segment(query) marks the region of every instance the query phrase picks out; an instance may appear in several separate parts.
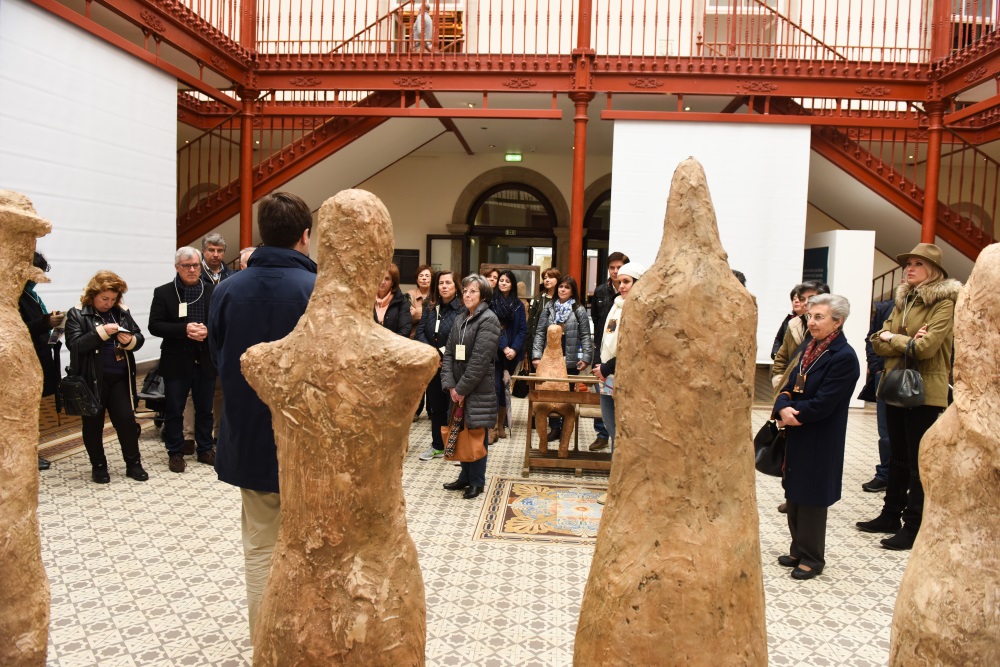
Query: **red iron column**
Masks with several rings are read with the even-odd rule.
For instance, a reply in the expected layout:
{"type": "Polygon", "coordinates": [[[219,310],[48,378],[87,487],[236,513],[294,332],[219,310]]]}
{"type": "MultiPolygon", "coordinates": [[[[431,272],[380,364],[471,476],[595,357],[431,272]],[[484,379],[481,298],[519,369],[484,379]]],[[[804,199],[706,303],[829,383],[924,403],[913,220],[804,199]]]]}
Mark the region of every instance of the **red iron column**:
{"type": "Polygon", "coordinates": [[[257,91],[241,90],[243,109],[241,113],[240,136],[240,248],[252,246],[253,228],[252,224],[254,195],[253,186],[253,152],[254,148],[253,137],[254,104],[257,96],[257,91]]]}
{"type": "Polygon", "coordinates": [[[928,152],[926,166],[921,238],[921,243],[935,243],[941,156],[944,104],[940,102],[926,103],[929,118],[928,139],[928,152]]]}
{"type": "Polygon", "coordinates": [[[569,246],[568,272],[583,288],[582,277],[583,245],[583,227],[586,159],[587,113],[589,103],[595,95],[591,92],[574,92],[569,95],[575,104],[574,127],[574,145],[569,246]]]}

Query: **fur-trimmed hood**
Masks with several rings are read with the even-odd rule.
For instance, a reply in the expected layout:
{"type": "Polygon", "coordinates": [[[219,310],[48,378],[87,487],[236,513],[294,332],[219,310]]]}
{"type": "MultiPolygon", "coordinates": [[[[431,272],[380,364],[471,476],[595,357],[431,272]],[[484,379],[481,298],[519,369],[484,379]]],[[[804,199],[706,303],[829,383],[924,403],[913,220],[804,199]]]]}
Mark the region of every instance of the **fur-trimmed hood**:
{"type": "Polygon", "coordinates": [[[917,288],[904,283],[898,286],[895,293],[895,304],[901,311],[905,306],[905,301],[912,291],[916,290],[918,298],[922,300],[925,305],[931,306],[940,301],[946,299],[956,302],[962,285],[959,280],[948,278],[917,288]]]}

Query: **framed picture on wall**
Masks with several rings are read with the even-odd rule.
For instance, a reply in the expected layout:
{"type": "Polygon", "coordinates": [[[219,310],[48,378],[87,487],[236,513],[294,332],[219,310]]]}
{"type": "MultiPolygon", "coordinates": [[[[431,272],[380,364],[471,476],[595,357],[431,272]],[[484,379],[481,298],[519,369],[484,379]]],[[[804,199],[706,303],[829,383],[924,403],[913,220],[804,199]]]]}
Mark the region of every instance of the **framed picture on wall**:
{"type": "Polygon", "coordinates": [[[519,296],[524,298],[528,298],[537,293],[540,282],[540,275],[541,267],[533,265],[495,264],[487,264],[485,263],[480,265],[480,273],[485,275],[487,271],[495,268],[500,270],[509,269],[513,272],[519,283],[524,283],[526,289],[524,293],[518,292],[519,296]]]}

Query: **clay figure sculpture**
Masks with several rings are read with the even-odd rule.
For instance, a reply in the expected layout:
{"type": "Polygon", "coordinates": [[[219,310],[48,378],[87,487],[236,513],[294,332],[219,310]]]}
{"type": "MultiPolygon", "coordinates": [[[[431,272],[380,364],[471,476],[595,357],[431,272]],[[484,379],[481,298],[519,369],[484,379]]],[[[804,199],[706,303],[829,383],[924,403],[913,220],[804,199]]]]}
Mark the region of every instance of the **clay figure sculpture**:
{"type": "Polygon", "coordinates": [[[37,237],[50,233],[51,224],[37,216],[29,199],[18,192],[0,190],[0,263],[5,269],[0,287],[0,331],[0,362],[4,369],[5,388],[0,397],[0,413],[4,418],[0,436],[0,561],[4,565],[0,589],[0,665],[45,666],[49,617],[49,583],[42,564],[37,510],[39,487],[37,447],[38,443],[39,401],[42,391],[42,371],[29,333],[18,311],[17,303],[26,281],[50,282],[43,272],[31,265],[37,237]]]}
{"type": "MultiPolygon", "coordinates": [[[[539,439],[539,451],[543,454],[548,454],[547,437],[547,419],[550,413],[557,413],[563,417],[563,426],[559,443],[558,458],[568,458],[570,441],[575,427],[575,405],[570,403],[533,403],[533,415],[539,439]]],[[[559,325],[553,324],[546,329],[546,345],[536,370],[536,376],[553,378],[568,377],[565,360],[563,354],[562,340],[563,328],[559,325]]],[[[557,391],[569,391],[572,385],[559,382],[543,382],[536,385],[536,390],[557,391]]]]}
{"type": "Polygon", "coordinates": [[[255,627],[254,666],[424,666],[426,629],[424,589],[415,546],[407,530],[401,472],[411,422],[421,395],[439,365],[437,350],[379,326],[372,318],[371,304],[392,254],[393,232],[389,214],[379,199],[366,191],[346,189],[324,203],[318,216],[318,273],[315,288],[305,313],[287,338],[251,347],[240,360],[245,378],[271,410],[278,453],[281,513],[278,539],[255,627]]]}
{"type": "Polygon", "coordinates": [[[765,611],[750,423],[755,368],[757,304],[732,273],[720,240],[705,174],[699,162],[690,157],[676,168],[670,188],[662,241],[655,262],[629,294],[624,306],[618,343],[615,395],[617,436],[614,464],[576,634],[574,663],[577,667],[654,666],[759,666],[767,664],[765,611]]]}
{"type": "Polygon", "coordinates": [[[983,667],[1000,665],[1000,504],[1000,377],[997,373],[1000,355],[1000,245],[993,244],[982,251],[956,304],[954,328],[954,401],[925,434],[920,444],[919,467],[925,493],[923,517],[896,599],[890,642],[890,665],[900,667],[941,666],[983,667]]]}

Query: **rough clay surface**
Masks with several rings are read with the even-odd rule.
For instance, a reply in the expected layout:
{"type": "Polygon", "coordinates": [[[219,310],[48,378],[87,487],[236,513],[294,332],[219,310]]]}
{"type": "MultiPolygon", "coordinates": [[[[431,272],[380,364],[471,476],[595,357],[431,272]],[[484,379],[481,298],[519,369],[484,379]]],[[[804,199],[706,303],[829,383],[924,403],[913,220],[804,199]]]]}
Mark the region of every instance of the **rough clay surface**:
{"type": "MultiPolygon", "coordinates": [[[[568,458],[569,445],[575,426],[575,405],[570,403],[534,403],[533,408],[536,430],[539,437],[539,450],[543,455],[548,453],[547,438],[548,417],[550,413],[558,413],[564,418],[558,452],[560,458],[568,458]]],[[[562,345],[563,328],[559,325],[553,324],[548,327],[546,333],[546,345],[541,359],[536,369],[536,375],[549,378],[568,377],[562,345]]],[[[543,382],[536,386],[536,390],[559,391],[571,390],[572,385],[554,382],[543,382]]]]}
{"type": "Polygon", "coordinates": [[[890,664],[896,667],[938,666],[993,667],[1000,664],[1000,511],[1000,377],[997,373],[1000,355],[1000,245],[994,244],[982,251],[957,303],[955,322],[954,402],[921,439],[919,464],[925,495],[922,523],[897,595],[891,633],[890,664]]]}
{"type": "Polygon", "coordinates": [[[437,351],[380,327],[371,316],[376,288],[391,258],[393,238],[390,216],[378,197],[361,190],[344,190],[323,204],[318,218],[318,278],[309,306],[293,332],[280,341],[253,346],[240,360],[244,376],[271,410],[278,449],[282,523],[255,630],[254,666],[409,666],[425,664],[426,615],[424,589],[415,546],[407,530],[401,471],[410,427],[420,396],[439,365],[437,351]]]}
{"type": "Polygon", "coordinates": [[[679,665],[715,667],[767,665],[767,652],[764,602],[750,420],[755,363],[756,303],[732,274],[719,239],[715,216],[702,166],[691,157],[680,164],[672,179],[662,242],[655,262],[636,284],[625,303],[619,337],[616,390],[617,441],[608,494],[576,633],[574,664],[578,667],[679,665]]]}
{"type": "Polygon", "coordinates": [[[45,665],[49,616],[49,583],[42,564],[37,510],[39,486],[37,459],[39,404],[42,391],[42,372],[28,331],[19,314],[17,302],[26,281],[49,282],[42,272],[31,266],[36,237],[49,233],[51,225],[37,216],[28,198],[16,192],[0,190],[0,266],[5,267],[0,287],[0,363],[4,371],[4,390],[0,394],[0,414],[4,415],[0,433],[0,564],[0,665],[31,667],[45,665]]]}

